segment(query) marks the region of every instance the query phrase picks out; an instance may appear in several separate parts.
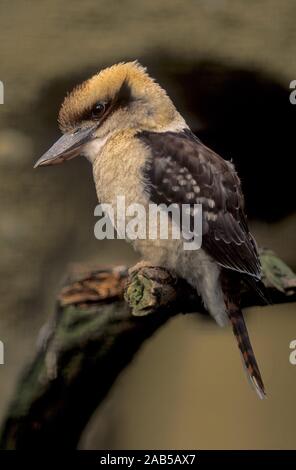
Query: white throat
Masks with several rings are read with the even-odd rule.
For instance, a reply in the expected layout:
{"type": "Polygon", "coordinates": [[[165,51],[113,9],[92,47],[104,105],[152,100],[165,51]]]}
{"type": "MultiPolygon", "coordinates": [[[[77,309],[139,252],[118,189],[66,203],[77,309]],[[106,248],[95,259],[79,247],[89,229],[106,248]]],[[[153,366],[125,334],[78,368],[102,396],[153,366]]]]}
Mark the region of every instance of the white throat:
{"type": "Polygon", "coordinates": [[[102,149],[106,143],[110,136],[111,135],[107,135],[107,136],[99,138],[99,137],[96,138],[91,141],[85,145],[83,151],[83,155],[93,164],[98,155],[101,153],[102,149]]]}

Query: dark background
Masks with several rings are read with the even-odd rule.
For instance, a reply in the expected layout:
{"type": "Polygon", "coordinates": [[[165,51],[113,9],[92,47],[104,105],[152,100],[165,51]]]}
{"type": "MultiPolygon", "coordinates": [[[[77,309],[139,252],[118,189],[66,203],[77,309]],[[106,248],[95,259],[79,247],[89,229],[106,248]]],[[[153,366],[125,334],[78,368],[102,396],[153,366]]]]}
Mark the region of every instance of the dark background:
{"type": "MultiPolygon", "coordinates": [[[[53,142],[59,134],[56,118],[63,97],[75,84],[117,61],[138,59],[167,90],[179,109],[200,138],[223,156],[233,159],[241,177],[252,227],[259,244],[274,249],[292,268],[296,268],[295,237],[295,107],[289,102],[290,82],[296,78],[296,4],[291,0],[232,1],[228,0],[165,1],[107,0],[23,2],[2,0],[0,7],[0,78],[5,88],[5,103],[0,106],[0,249],[1,297],[0,338],[5,344],[5,365],[0,367],[0,415],[4,413],[19,372],[33,354],[38,330],[53,310],[55,292],[69,262],[89,261],[101,264],[131,264],[137,259],[131,248],[121,241],[97,242],[93,234],[96,199],[90,165],[82,158],[61,166],[33,171],[33,163],[53,142]]],[[[102,409],[94,418],[81,443],[84,448],[295,448],[294,400],[296,388],[296,367],[289,363],[289,342],[296,338],[295,304],[248,309],[247,321],[270,398],[264,402],[259,401],[244,378],[236,346],[230,329],[221,330],[213,324],[200,318],[176,318],[145,346],[133,364],[121,377],[102,409]]]]}

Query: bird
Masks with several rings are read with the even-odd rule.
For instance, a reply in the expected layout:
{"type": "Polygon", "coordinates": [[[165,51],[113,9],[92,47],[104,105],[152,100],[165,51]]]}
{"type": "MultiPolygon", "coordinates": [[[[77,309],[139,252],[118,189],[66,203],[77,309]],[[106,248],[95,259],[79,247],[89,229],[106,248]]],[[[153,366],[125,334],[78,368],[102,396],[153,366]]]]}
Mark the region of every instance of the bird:
{"type": "Polygon", "coordinates": [[[264,296],[261,279],[262,271],[256,242],[248,227],[243,193],[239,177],[232,162],[223,158],[204,144],[192,131],[165,90],[138,61],[118,63],[103,69],[74,88],[65,98],[59,111],[58,122],[63,135],[36,163],[35,167],[57,164],[81,155],[90,160],[99,203],[115,205],[117,196],[124,195],[127,204],[140,203],[146,207],[150,204],[202,205],[202,243],[199,250],[185,251],[180,240],[147,239],[132,240],[134,247],[147,262],[165,268],[175,275],[184,279],[193,287],[201,298],[207,311],[220,326],[231,324],[249,380],[260,398],[267,396],[240,305],[241,282],[247,282],[259,295],[264,296]]]}

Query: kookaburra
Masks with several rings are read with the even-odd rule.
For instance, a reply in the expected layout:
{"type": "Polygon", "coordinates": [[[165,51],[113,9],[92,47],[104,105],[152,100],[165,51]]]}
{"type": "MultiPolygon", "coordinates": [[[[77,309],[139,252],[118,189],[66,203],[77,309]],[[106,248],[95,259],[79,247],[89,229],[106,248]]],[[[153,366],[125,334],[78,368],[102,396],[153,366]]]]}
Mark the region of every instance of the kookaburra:
{"type": "Polygon", "coordinates": [[[196,289],[208,311],[220,326],[225,325],[230,320],[249,377],[260,397],[265,397],[264,386],[253,351],[240,307],[240,280],[244,279],[258,291],[261,272],[260,262],[255,242],[249,231],[244,210],[244,200],[239,179],[232,163],[225,160],[203,144],[192,132],[165,91],[137,61],[114,65],[101,71],[74,89],[65,99],[61,107],[58,119],[63,135],[37,162],[35,167],[56,164],[80,155],[84,156],[91,162],[99,203],[116,204],[117,195],[125,196],[126,204],[139,203],[147,206],[152,202],[159,204],[192,204],[201,203],[203,208],[202,247],[194,251],[185,251],[181,240],[146,239],[133,241],[135,247],[146,261],[166,268],[176,275],[183,278],[196,289]]]}

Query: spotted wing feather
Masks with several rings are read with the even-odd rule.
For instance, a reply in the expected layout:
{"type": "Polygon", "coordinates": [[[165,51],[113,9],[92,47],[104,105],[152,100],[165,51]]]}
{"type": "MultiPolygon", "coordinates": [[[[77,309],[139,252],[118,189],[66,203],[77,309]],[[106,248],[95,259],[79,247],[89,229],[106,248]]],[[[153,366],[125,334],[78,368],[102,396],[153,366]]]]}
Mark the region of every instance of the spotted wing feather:
{"type": "Polygon", "coordinates": [[[150,149],[151,157],[145,169],[145,177],[152,201],[158,204],[162,203],[193,204],[201,203],[203,210],[203,232],[202,247],[223,267],[246,274],[256,279],[260,279],[261,268],[255,242],[249,231],[244,210],[244,200],[239,179],[232,164],[222,158],[203,144],[195,135],[187,130],[181,132],[167,132],[161,133],[144,131],[138,134],[138,138],[150,149]]]}

